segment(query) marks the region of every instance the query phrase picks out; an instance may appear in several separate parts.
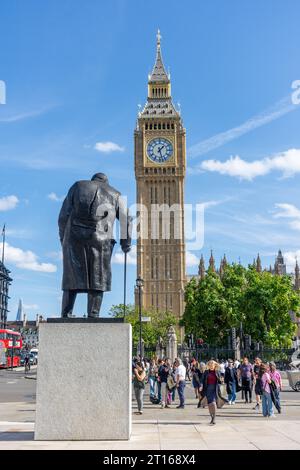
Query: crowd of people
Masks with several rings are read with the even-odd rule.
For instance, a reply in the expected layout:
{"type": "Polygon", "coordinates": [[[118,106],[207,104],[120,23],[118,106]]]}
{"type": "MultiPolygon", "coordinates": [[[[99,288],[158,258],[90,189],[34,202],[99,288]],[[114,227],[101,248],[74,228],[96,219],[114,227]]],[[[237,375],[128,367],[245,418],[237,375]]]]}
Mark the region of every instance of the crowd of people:
{"type": "Polygon", "coordinates": [[[214,426],[216,417],[216,409],[221,408],[224,404],[235,405],[238,391],[242,393],[242,399],[246,403],[252,403],[253,389],[255,396],[255,405],[253,410],[257,412],[261,410],[264,417],[275,417],[274,407],[281,414],[280,393],[282,386],[282,380],[274,362],[264,363],[258,356],[252,365],[246,356],[241,362],[230,359],[218,362],[210,359],[207,363],[199,362],[194,358],[183,361],[177,357],[173,363],[169,358],[148,360],[144,358],[134,358],[132,366],[134,391],[138,408],[137,414],[143,414],[145,384],[149,384],[150,401],[162,408],[169,408],[175,400],[177,390],[179,404],[175,407],[182,410],[185,406],[185,389],[187,381],[190,381],[195,393],[195,397],[198,401],[197,407],[208,407],[211,419],[210,424],[214,426]]]}

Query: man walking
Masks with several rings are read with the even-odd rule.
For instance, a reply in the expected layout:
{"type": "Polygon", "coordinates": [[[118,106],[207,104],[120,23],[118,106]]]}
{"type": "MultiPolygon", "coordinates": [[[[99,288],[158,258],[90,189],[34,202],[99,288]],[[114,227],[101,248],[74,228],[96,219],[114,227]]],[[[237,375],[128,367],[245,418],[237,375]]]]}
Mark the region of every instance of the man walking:
{"type": "Polygon", "coordinates": [[[184,393],[186,382],[185,383],[186,373],[186,368],[182,363],[181,359],[177,358],[175,360],[175,364],[176,368],[175,375],[176,385],[180,402],[179,406],[177,406],[178,409],[182,408],[183,409],[185,405],[185,400],[184,393]]]}

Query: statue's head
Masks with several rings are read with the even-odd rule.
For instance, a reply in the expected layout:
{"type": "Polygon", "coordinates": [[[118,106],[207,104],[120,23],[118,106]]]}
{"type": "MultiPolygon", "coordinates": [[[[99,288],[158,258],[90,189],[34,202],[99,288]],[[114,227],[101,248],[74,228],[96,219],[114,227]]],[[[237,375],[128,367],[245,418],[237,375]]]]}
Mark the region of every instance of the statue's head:
{"type": "Polygon", "coordinates": [[[107,176],[103,173],[96,173],[96,175],[95,173],[91,179],[93,181],[106,182],[108,182],[108,180],[107,176]]]}

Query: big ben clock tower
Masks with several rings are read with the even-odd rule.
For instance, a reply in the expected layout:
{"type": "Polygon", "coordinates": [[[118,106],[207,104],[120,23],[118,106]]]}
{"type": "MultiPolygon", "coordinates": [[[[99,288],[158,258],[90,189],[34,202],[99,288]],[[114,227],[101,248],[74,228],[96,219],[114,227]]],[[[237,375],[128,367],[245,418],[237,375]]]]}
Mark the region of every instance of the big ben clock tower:
{"type": "Polygon", "coordinates": [[[162,59],[161,50],[161,36],[158,30],[157,39],[156,61],[148,80],[148,98],[143,110],[138,114],[137,124],[134,135],[135,141],[135,172],[137,188],[137,200],[138,208],[137,215],[139,236],[137,243],[137,273],[144,281],[142,300],[143,309],[154,309],[162,312],[171,311],[178,318],[182,317],[184,304],[183,296],[185,281],[184,203],[184,181],[186,165],[186,135],[180,114],[172,102],[170,76],[166,72],[162,59]]]}

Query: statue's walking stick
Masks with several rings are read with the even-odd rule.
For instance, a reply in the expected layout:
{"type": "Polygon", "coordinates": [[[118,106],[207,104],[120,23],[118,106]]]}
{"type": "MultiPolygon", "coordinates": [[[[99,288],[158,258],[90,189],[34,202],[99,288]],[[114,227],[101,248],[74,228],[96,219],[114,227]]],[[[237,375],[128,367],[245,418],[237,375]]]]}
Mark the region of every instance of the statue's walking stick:
{"type": "Polygon", "coordinates": [[[124,295],[123,312],[123,318],[125,318],[126,312],[126,293],[127,275],[127,252],[125,252],[124,255],[124,295]]]}

